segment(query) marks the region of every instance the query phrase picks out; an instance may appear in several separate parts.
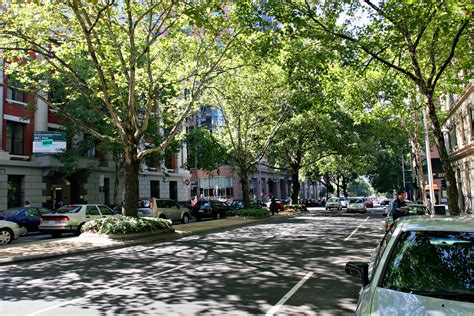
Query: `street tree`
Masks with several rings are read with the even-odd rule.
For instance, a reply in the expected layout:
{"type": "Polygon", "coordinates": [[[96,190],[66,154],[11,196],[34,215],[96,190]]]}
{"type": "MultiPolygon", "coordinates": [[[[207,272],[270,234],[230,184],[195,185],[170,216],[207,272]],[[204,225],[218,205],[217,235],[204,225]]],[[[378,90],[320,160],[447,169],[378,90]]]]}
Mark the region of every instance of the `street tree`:
{"type": "Polygon", "coordinates": [[[370,57],[364,66],[368,67],[374,61],[381,65],[390,69],[412,81],[416,86],[425,104],[439,151],[448,187],[449,208],[453,214],[459,214],[458,195],[455,174],[448,155],[438,113],[439,105],[436,100],[440,93],[439,84],[447,70],[454,67],[453,61],[457,56],[457,48],[470,47],[468,34],[472,23],[472,3],[463,1],[393,1],[376,3],[369,0],[364,0],[362,4],[358,2],[324,2],[305,0],[299,1],[286,1],[277,5],[278,10],[289,12],[288,14],[295,23],[313,31],[312,38],[331,37],[338,41],[342,47],[357,54],[361,52],[370,57]]]}
{"type": "Polygon", "coordinates": [[[146,157],[162,153],[172,144],[178,134],[182,132],[185,120],[196,107],[196,101],[204,95],[211,81],[231,67],[236,67],[230,58],[238,45],[236,40],[244,33],[234,14],[235,6],[225,5],[225,1],[158,1],[154,0],[118,1],[113,0],[89,1],[71,0],[67,1],[31,1],[8,4],[2,7],[0,17],[0,57],[7,60],[6,73],[22,84],[14,87],[34,94],[53,109],[61,109],[78,101],[104,124],[110,126],[108,134],[98,130],[97,126],[87,124],[72,112],[66,113],[70,119],[76,121],[86,133],[102,141],[123,146],[123,155],[125,175],[124,215],[136,215],[136,203],[138,196],[138,169],[146,157]],[[48,96],[52,93],[51,86],[52,81],[60,83],[66,93],[63,100],[53,102],[48,96]],[[156,135],[154,143],[147,144],[146,133],[156,135]]]}
{"type": "Polygon", "coordinates": [[[287,105],[286,92],[283,86],[281,70],[277,65],[270,63],[264,63],[259,66],[240,68],[221,75],[211,88],[213,97],[208,100],[201,100],[213,105],[223,116],[223,125],[211,134],[213,138],[225,152],[230,164],[234,167],[240,179],[242,190],[244,207],[250,206],[249,176],[256,166],[264,157],[277,132],[287,118],[290,110],[287,105]]]}

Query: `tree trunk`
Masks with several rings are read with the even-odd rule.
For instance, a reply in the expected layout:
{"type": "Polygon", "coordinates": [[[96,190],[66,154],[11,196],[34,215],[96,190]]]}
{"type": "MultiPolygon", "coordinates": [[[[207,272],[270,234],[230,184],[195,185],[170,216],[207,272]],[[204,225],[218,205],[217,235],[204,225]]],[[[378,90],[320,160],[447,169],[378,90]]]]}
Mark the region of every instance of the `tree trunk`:
{"type": "Polygon", "coordinates": [[[347,198],[348,195],[347,190],[348,185],[347,180],[347,179],[343,174],[342,179],[342,189],[344,197],[347,198]]]}
{"type": "Polygon", "coordinates": [[[460,210],[458,202],[458,192],[456,184],[456,179],[454,170],[449,159],[449,156],[446,147],[445,141],[437,115],[436,111],[436,107],[433,101],[431,93],[426,93],[425,98],[429,111],[429,116],[431,123],[433,126],[433,132],[435,137],[439,152],[441,162],[444,170],[445,178],[447,183],[448,203],[448,207],[451,215],[460,215],[460,210]]]}
{"type": "Polygon", "coordinates": [[[124,190],[124,196],[123,215],[128,216],[137,216],[137,202],[139,198],[139,184],[138,177],[140,162],[137,158],[137,150],[138,146],[132,142],[125,144],[125,156],[124,167],[125,171],[124,190]]]}
{"type": "Polygon", "coordinates": [[[239,168],[239,175],[241,183],[243,204],[245,208],[249,208],[250,206],[250,193],[248,179],[248,173],[247,169],[243,168],[239,168]]]}
{"type": "Polygon", "coordinates": [[[337,175],[336,178],[336,183],[335,181],[336,187],[336,194],[338,198],[340,195],[340,175],[337,175]]]}
{"type": "Polygon", "coordinates": [[[300,187],[299,178],[299,170],[300,170],[299,166],[291,166],[291,168],[292,190],[291,195],[292,204],[298,204],[299,202],[300,187]]]}
{"type": "Polygon", "coordinates": [[[114,204],[118,204],[118,193],[120,182],[120,158],[118,152],[114,151],[113,152],[113,160],[115,164],[115,172],[114,191],[113,200],[114,204]]]}
{"type": "Polygon", "coordinates": [[[423,162],[419,142],[419,132],[418,115],[416,110],[414,113],[415,131],[413,137],[411,137],[411,143],[413,150],[415,158],[416,167],[417,173],[417,179],[419,191],[418,194],[418,199],[422,200],[424,205],[428,206],[426,196],[424,189],[424,179],[423,162]]]}

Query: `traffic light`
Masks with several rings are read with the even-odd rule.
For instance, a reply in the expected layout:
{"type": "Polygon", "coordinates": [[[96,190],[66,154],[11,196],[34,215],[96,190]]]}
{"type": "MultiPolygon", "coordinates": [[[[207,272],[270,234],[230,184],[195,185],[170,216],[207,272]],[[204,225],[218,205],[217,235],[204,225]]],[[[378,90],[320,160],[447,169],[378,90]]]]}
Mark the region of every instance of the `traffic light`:
{"type": "Polygon", "coordinates": [[[443,177],[443,179],[441,179],[441,184],[442,188],[446,188],[446,181],[443,177]]]}

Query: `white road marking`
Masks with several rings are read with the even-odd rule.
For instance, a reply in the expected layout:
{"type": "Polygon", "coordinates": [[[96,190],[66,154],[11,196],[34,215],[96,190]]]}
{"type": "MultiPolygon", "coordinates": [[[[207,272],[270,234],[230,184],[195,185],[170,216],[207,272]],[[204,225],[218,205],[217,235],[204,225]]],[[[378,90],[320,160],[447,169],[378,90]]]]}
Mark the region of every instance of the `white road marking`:
{"type": "Polygon", "coordinates": [[[367,216],[367,217],[361,224],[357,226],[355,230],[347,237],[343,240],[345,241],[349,240],[357,231],[364,223],[365,222],[371,217],[369,216],[367,216]]]}
{"type": "Polygon", "coordinates": [[[154,274],[148,276],[143,278],[135,279],[133,281],[129,282],[113,287],[108,288],[103,290],[95,291],[92,293],[79,298],[46,308],[26,315],[27,316],[31,316],[36,315],[67,305],[73,304],[88,298],[99,295],[104,294],[109,291],[130,285],[138,282],[158,276],[164,274],[168,273],[175,270],[181,269],[190,264],[185,264],[171,269],[154,274]]]}
{"type": "Polygon", "coordinates": [[[315,273],[313,272],[308,272],[288,293],[283,296],[281,300],[268,311],[265,315],[267,316],[271,316],[275,314],[301,286],[315,273]]]}

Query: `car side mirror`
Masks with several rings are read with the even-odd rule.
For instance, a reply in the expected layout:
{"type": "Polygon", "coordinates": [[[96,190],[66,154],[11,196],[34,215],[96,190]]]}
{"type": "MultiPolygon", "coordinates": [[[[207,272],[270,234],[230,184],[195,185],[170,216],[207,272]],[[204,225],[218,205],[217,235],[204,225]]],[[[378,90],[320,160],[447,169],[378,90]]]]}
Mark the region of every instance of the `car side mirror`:
{"type": "Polygon", "coordinates": [[[369,283],[368,276],[368,267],[369,267],[368,263],[363,262],[351,261],[346,264],[345,268],[345,272],[348,274],[359,277],[359,278],[362,282],[362,285],[365,286],[369,283]]]}

